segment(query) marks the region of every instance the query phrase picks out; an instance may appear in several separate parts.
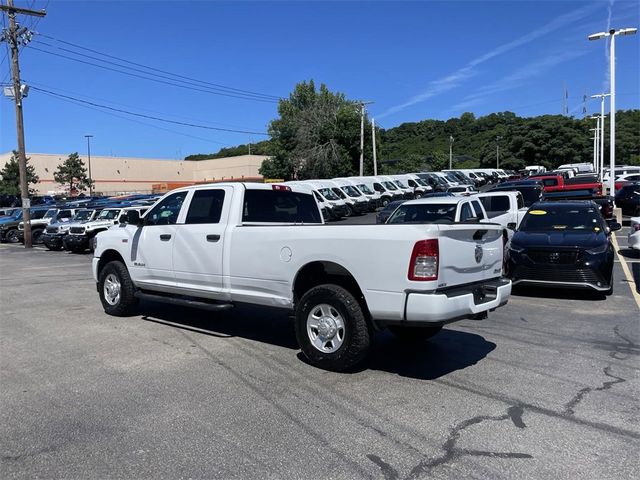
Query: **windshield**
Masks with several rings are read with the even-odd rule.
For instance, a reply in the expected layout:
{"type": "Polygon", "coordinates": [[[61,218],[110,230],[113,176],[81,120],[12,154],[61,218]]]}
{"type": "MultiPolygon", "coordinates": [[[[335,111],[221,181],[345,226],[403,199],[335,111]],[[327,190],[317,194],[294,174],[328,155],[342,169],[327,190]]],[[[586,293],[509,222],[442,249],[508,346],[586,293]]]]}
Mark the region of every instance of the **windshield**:
{"type": "Polygon", "coordinates": [[[401,224],[412,223],[416,224],[435,223],[454,223],[457,204],[424,204],[402,205],[397,209],[389,219],[387,223],[392,224],[401,224]]]}
{"type": "Polygon", "coordinates": [[[402,184],[404,183],[400,180],[395,180],[394,183],[399,187],[403,189],[409,188],[406,186],[408,185],[402,184]]]}
{"type": "Polygon", "coordinates": [[[104,210],[98,215],[97,220],[111,220],[117,218],[118,214],[119,214],[120,210],[104,210]]]}
{"type": "Polygon", "coordinates": [[[457,176],[452,172],[445,172],[445,176],[449,179],[457,182],[458,180],[457,176]]]}
{"type": "Polygon", "coordinates": [[[43,218],[52,218],[56,215],[57,211],[56,209],[50,209],[48,210],[47,210],[43,218]]]}
{"type": "Polygon", "coordinates": [[[599,232],[603,230],[602,218],[597,208],[590,206],[570,207],[549,205],[545,205],[537,209],[530,210],[525,216],[519,228],[520,231],[533,232],[559,231],[584,233],[586,231],[599,232]]]}
{"type": "Polygon", "coordinates": [[[335,201],[340,199],[331,189],[327,188],[320,188],[319,191],[323,197],[324,196],[327,200],[330,200],[335,201]]]}
{"type": "Polygon", "coordinates": [[[383,181],[382,184],[389,190],[394,191],[398,190],[397,186],[392,182],[388,181],[383,181]]]}
{"type": "MultiPolygon", "coordinates": [[[[46,210],[38,210],[30,212],[30,217],[32,220],[34,219],[51,218],[49,217],[45,217],[46,214],[52,210],[44,211],[46,210]]],[[[54,212],[55,214],[55,210],[53,210],[54,212]]]]}
{"type": "Polygon", "coordinates": [[[364,193],[364,194],[371,195],[375,193],[370,189],[369,190],[368,186],[364,184],[359,184],[361,185],[357,185],[358,189],[364,193]]]}
{"type": "Polygon", "coordinates": [[[413,179],[417,183],[422,186],[428,186],[428,184],[422,179],[419,177],[417,177],[413,179]]]}
{"type": "Polygon", "coordinates": [[[338,197],[342,199],[346,199],[347,197],[347,196],[341,189],[337,187],[330,188],[338,197]]]}
{"type": "Polygon", "coordinates": [[[351,197],[352,197],[356,198],[361,196],[357,189],[351,186],[343,186],[342,189],[351,197]]]}
{"type": "Polygon", "coordinates": [[[82,210],[78,212],[77,212],[75,216],[73,218],[74,221],[82,221],[90,219],[93,212],[92,210],[82,210]]]}

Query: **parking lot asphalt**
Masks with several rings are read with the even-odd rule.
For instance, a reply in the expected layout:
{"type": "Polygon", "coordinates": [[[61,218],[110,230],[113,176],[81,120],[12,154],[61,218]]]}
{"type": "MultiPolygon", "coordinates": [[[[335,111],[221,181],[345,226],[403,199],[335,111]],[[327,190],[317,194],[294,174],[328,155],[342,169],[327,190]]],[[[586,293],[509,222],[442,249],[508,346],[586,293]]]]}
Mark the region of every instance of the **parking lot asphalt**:
{"type": "MultiPolygon", "coordinates": [[[[296,347],[293,325],[286,313],[241,307],[224,314],[144,303],[135,317],[113,318],[103,313],[90,272],[90,256],[0,244],[0,426],[0,475],[4,478],[380,478],[635,479],[639,468],[640,310],[619,259],[615,262],[615,293],[606,299],[595,294],[556,290],[518,290],[507,305],[490,314],[488,320],[455,322],[429,341],[409,347],[385,332],[378,333],[369,363],[354,373],[341,374],[323,371],[307,365],[296,347]]],[[[626,236],[617,236],[629,270],[638,266],[638,260],[625,250],[626,236]]],[[[372,216],[352,220],[369,223],[372,216]]]]}

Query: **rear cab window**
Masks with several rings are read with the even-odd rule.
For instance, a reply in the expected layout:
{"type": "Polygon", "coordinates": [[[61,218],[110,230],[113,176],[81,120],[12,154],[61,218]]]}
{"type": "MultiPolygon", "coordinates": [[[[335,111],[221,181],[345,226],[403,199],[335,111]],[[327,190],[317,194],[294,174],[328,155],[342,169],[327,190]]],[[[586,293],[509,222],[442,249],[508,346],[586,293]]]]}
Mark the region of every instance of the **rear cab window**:
{"type": "Polygon", "coordinates": [[[254,189],[247,189],[244,194],[242,219],[243,223],[294,223],[317,224],[322,223],[322,218],[317,203],[312,195],[304,193],[284,190],[254,189]]]}

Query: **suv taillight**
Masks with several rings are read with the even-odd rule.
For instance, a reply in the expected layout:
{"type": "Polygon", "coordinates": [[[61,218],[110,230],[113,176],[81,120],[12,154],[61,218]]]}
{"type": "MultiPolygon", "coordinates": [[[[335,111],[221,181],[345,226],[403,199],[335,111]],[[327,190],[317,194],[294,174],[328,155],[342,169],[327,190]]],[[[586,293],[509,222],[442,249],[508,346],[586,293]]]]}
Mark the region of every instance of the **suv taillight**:
{"type": "Polygon", "coordinates": [[[408,274],[408,279],[414,281],[432,281],[438,279],[439,247],[438,239],[425,240],[419,241],[414,245],[411,257],[408,274]]]}

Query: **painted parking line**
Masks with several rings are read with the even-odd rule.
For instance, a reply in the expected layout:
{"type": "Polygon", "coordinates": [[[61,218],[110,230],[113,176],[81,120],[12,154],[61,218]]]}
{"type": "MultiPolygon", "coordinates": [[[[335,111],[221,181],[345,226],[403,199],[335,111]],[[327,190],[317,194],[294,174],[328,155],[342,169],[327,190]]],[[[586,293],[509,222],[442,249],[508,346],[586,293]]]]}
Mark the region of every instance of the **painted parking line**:
{"type": "Polygon", "coordinates": [[[615,234],[612,237],[612,242],[615,248],[616,254],[621,265],[626,278],[633,297],[639,309],[640,309],[640,293],[637,292],[638,288],[636,284],[633,276],[625,258],[619,253],[620,249],[615,234]]]}

